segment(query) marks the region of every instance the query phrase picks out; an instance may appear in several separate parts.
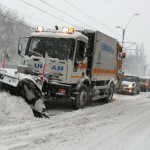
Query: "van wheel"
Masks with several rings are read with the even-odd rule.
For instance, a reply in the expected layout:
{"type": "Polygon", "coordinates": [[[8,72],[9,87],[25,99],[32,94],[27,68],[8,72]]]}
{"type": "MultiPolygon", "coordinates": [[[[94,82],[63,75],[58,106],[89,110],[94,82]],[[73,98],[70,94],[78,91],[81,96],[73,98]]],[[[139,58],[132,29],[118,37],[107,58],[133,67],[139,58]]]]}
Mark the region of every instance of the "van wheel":
{"type": "Polygon", "coordinates": [[[115,85],[111,84],[108,90],[107,97],[106,99],[105,99],[107,103],[112,102],[114,90],[114,86],[115,85]]]}
{"type": "Polygon", "coordinates": [[[78,109],[83,108],[86,104],[88,97],[88,92],[86,91],[88,91],[86,86],[84,86],[80,88],[79,92],[80,93],[75,96],[75,100],[73,101],[73,105],[74,109],[78,109]]]}
{"type": "Polygon", "coordinates": [[[137,90],[137,94],[140,94],[140,92],[141,91],[137,90]]]}

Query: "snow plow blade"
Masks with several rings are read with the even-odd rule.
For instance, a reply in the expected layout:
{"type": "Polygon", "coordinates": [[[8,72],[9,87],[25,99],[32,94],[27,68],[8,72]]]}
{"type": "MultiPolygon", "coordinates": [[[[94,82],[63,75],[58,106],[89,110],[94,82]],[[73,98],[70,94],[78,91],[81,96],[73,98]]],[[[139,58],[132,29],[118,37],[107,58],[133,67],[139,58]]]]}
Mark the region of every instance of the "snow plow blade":
{"type": "Polygon", "coordinates": [[[48,116],[45,111],[46,109],[44,102],[44,100],[42,98],[42,93],[40,89],[36,84],[31,78],[27,78],[28,76],[25,78],[19,78],[22,74],[16,77],[15,70],[7,69],[0,69],[0,89],[4,91],[8,92],[13,95],[20,96],[29,104],[33,111],[34,115],[34,116],[39,117],[44,117],[48,118],[48,116]],[[11,70],[11,74],[10,72],[11,70]]]}

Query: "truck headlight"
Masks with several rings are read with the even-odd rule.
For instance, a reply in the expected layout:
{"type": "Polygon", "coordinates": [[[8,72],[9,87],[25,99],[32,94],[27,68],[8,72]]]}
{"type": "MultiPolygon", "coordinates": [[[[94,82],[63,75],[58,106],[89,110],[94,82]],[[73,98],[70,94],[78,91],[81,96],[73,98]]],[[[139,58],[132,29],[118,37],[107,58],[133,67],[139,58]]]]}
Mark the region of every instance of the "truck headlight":
{"type": "Polygon", "coordinates": [[[63,94],[64,96],[66,94],[66,90],[64,89],[59,89],[59,93],[63,94]]]}

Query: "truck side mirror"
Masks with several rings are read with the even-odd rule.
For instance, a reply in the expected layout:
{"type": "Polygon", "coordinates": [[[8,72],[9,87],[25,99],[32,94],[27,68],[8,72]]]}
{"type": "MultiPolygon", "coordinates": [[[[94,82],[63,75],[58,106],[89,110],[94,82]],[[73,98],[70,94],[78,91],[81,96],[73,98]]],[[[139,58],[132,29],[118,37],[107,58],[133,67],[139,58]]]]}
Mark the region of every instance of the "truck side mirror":
{"type": "Polygon", "coordinates": [[[122,52],[123,53],[120,53],[119,57],[122,59],[126,57],[126,53],[122,52]]]}

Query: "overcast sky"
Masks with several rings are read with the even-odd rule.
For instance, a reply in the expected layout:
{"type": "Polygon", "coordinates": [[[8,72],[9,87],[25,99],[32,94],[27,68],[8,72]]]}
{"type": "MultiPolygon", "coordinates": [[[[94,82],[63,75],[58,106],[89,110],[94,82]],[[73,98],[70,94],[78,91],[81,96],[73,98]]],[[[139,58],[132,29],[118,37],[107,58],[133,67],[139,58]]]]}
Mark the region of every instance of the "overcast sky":
{"type": "Polygon", "coordinates": [[[149,46],[150,40],[149,36],[150,34],[150,0],[0,0],[0,4],[4,7],[4,6],[13,10],[17,10],[15,12],[29,24],[34,26],[41,25],[52,28],[56,25],[65,26],[78,26],[84,28],[89,28],[94,30],[98,30],[111,36],[115,38],[121,42],[122,38],[122,30],[115,27],[120,26],[124,29],[126,26],[125,35],[125,42],[135,42],[140,45],[140,44],[144,44],[145,50],[149,57],[150,55],[150,50],[149,46]],[[139,16],[132,16],[136,13],[139,13],[139,16]],[[127,23],[129,25],[126,27],[127,23]],[[53,8],[59,9],[57,10],[53,8]],[[131,17],[132,19],[130,23],[131,17]],[[33,5],[31,6],[28,5],[33,5]]]}

